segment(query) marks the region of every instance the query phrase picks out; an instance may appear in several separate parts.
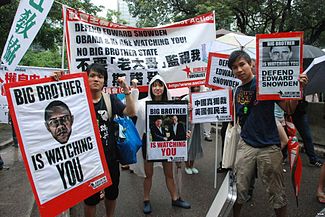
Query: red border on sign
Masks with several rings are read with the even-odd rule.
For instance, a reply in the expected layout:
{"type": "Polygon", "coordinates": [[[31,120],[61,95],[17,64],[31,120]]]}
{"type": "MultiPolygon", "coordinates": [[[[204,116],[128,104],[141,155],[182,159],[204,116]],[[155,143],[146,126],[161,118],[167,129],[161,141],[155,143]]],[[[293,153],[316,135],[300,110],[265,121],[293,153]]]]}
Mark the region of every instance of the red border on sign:
{"type": "MultiPolygon", "coordinates": [[[[300,69],[299,71],[301,75],[303,71],[303,43],[304,45],[303,36],[303,32],[282,32],[282,33],[262,34],[257,34],[256,37],[256,52],[257,50],[256,57],[257,57],[256,62],[256,77],[257,81],[256,90],[256,96],[257,100],[288,100],[293,99],[295,100],[300,99],[298,98],[292,98],[288,97],[282,98],[277,94],[259,94],[259,67],[260,51],[259,43],[260,39],[273,38],[286,38],[295,37],[300,39],[300,55],[299,59],[300,65],[300,69]]],[[[302,94],[302,85],[300,85],[300,98],[301,100],[302,94]]]]}
{"type": "Polygon", "coordinates": [[[79,73],[77,74],[72,74],[63,76],[59,81],[66,80],[76,78],[83,78],[84,83],[86,92],[87,100],[91,116],[92,123],[94,130],[100,156],[104,172],[79,186],[67,191],[59,196],[41,205],[36,189],[35,185],[32,178],[32,174],[28,163],[26,153],[24,147],[22,137],[19,128],[16,115],[14,111],[12,99],[9,89],[11,88],[30,85],[41,84],[55,81],[52,77],[45,78],[20,82],[11,83],[5,84],[5,89],[7,94],[7,98],[10,112],[15,130],[22,155],[26,169],[29,181],[31,185],[34,196],[40,211],[41,216],[45,216],[54,217],[83,200],[97,192],[111,185],[112,183],[109,172],[100,137],[99,129],[98,129],[95,112],[89,87],[87,75],[84,73],[79,73]],[[90,183],[105,176],[108,182],[95,189],[90,186],[90,183]]]}
{"type": "Polygon", "coordinates": [[[209,84],[209,80],[211,71],[212,59],[215,57],[220,58],[229,59],[229,56],[231,56],[226,54],[216,53],[210,52],[208,56],[207,71],[206,73],[205,86],[215,89],[223,89],[222,87],[214,85],[209,84]]]}

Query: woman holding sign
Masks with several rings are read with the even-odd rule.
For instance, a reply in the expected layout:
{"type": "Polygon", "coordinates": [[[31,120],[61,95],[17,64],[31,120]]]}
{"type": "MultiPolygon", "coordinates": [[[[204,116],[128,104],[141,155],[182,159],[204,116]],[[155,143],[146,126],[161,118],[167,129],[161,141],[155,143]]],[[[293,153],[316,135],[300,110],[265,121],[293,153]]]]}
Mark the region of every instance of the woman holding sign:
{"type": "MultiPolygon", "coordinates": [[[[146,108],[146,101],[167,101],[172,98],[169,93],[166,85],[161,76],[157,75],[153,77],[149,84],[148,93],[148,97],[143,99],[139,101],[138,107],[138,111],[137,115],[138,119],[136,126],[140,136],[144,136],[141,138],[145,138],[145,126],[146,116],[145,112],[146,108]]],[[[192,206],[187,202],[182,200],[177,193],[173,175],[173,162],[162,162],[165,178],[166,184],[172,200],[172,206],[175,206],[188,209],[192,206]]],[[[153,171],[153,161],[146,161],[146,139],[143,139],[143,146],[144,168],[146,176],[144,180],[144,205],[143,212],[146,214],[152,213],[152,209],[150,201],[150,193],[152,185],[153,171]]]]}

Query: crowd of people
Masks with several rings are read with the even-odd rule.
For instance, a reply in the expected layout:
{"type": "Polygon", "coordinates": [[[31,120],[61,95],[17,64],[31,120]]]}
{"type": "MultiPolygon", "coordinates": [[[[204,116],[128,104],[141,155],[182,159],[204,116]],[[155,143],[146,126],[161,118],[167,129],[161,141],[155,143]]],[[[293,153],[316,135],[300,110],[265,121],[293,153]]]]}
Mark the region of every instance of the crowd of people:
{"type": "MultiPolygon", "coordinates": [[[[238,217],[244,203],[249,199],[252,180],[258,175],[263,184],[268,196],[268,202],[274,209],[276,216],[281,217],[287,216],[287,196],[285,192],[283,168],[284,157],[282,153],[288,141],[288,137],[283,129],[285,114],[290,114],[303,140],[304,146],[311,165],[322,168],[316,195],[319,203],[325,203],[324,183],[325,179],[325,167],[320,159],[316,156],[307,119],[306,112],[302,112],[299,108],[303,102],[298,100],[266,101],[257,101],[256,96],[256,79],[254,75],[253,61],[248,54],[243,51],[239,50],[232,53],[229,58],[228,66],[243,83],[235,91],[235,101],[237,118],[236,122],[241,126],[241,137],[238,144],[235,168],[237,191],[238,197],[233,208],[233,217],[238,217]]],[[[147,161],[146,136],[146,101],[160,102],[172,99],[163,78],[159,75],[154,76],[149,83],[148,94],[146,98],[138,99],[132,95],[130,89],[123,78],[119,78],[118,82],[125,96],[125,104],[113,94],[107,94],[101,91],[106,84],[107,76],[106,70],[103,65],[95,63],[88,66],[87,71],[89,85],[106,159],[113,184],[104,190],[104,198],[107,217],[113,217],[119,192],[120,167],[111,126],[111,122],[114,115],[136,117],[136,127],[143,143],[142,150],[138,152],[138,161],[137,165],[131,165],[131,169],[137,174],[144,177],[143,186],[143,214],[149,214],[154,210],[150,198],[153,185],[154,166],[157,162],[147,161]],[[105,97],[109,97],[110,104],[105,103],[105,97]]],[[[175,141],[188,140],[188,160],[185,164],[185,173],[189,175],[200,173],[194,165],[195,160],[203,156],[202,137],[207,141],[212,141],[209,128],[200,124],[189,124],[187,132],[184,121],[180,121],[178,115],[171,115],[168,120],[168,126],[163,126],[163,117],[156,117],[151,124],[150,130],[152,141],[175,141]]],[[[72,125],[73,117],[61,102],[56,102],[48,111],[45,122],[48,130],[59,143],[66,143],[71,133],[66,125],[72,125]],[[60,137],[56,135],[57,128],[62,128],[63,133],[60,137]],[[58,113],[62,110],[64,114],[58,113]]],[[[170,195],[172,206],[188,209],[191,208],[191,204],[182,198],[178,190],[180,183],[176,179],[173,169],[176,165],[172,162],[161,161],[167,189],[170,195]]],[[[99,192],[84,200],[84,212],[86,217],[96,216],[96,205],[101,201],[101,193],[99,192]]],[[[291,56],[290,49],[285,51],[270,49],[270,56],[279,61],[280,57],[291,56]]],[[[299,80],[303,86],[307,84],[308,76],[301,74],[299,80]]],[[[201,87],[192,87],[189,92],[199,92],[201,87]]],[[[54,78],[59,80],[62,72],[55,72],[54,78]]],[[[182,168],[181,164],[177,163],[176,168],[182,168]]],[[[0,156],[0,170],[3,164],[0,156]]],[[[184,96],[183,100],[189,100],[188,96],[184,96]]]]}

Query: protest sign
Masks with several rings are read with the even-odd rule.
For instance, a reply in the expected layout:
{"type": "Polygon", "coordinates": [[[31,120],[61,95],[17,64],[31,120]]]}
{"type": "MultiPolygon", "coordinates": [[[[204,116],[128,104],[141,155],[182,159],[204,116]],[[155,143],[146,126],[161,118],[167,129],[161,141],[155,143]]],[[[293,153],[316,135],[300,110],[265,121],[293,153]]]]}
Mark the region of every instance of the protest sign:
{"type": "Polygon", "coordinates": [[[257,100],[272,100],[295,99],[299,99],[302,95],[299,77],[303,70],[302,62],[303,60],[303,32],[290,32],[290,33],[256,34],[257,44],[257,58],[256,62],[257,86],[257,100]]]}
{"type": "Polygon", "coordinates": [[[16,67],[24,55],[34,39],[45,20],[45,19],[53,4],[53,0],[46,0],[48,1],[40,0],[37,1],[33,0],[21,0],[20,2],[6,42],[1,58],[2,62],[8,67],[9,71],[14,71],[16,67]]]}
{"type": "Polygon", "coordinates": [[[239,79],[235,78],[235,76],[231,69],[228,67],[228,63],[229,55],[217,53],[213,53],[209,52],[208,62],[206,80],[206,86],[213,88],[234,88],[240,85],[241,81],[239,79]]]}
{"type": "MultiPolygon", "coordinates": [[[[203,84],[205,78],[206,62],[203,61],[202,53],[202,45],[207,42],[215,39],[215,34],[214,13],[212,12],[172,24],[159,27],[149,28],[138,28],[121,25],[102,20],[92,16],[73,9],[64,7],[63,9],[66,22],[66,32],[68,59],[70,72],[78,72],[85,71],[87,66],[94,62],[104,64],[108,72],[108,87],[118,87],[117,78],[121,76],[125,76],[127,82],[131,83],[131,79],[137,79],[140,91],[145,90],[150,81],[156,74],[160,74],[165,80],[169,88],[175,88],[193,85],[203,84]]],[[[115,88],[111,88],[114,94],[115,88]]]]}
{"type": "Polygon", "coordinates": [[[55,216],[111,184],[111,179],[108,170],[99,133],[89,88],[85,74],[64,75],[60,81],[55,81],[51,78],[45,78],[37,80],[5,84],[10,111],[20,147],[30,183],[37,203],[42,216],[55,216]]]}
{"type": "Polygon", "coordinates": [[[233,110],[232,101],[232,93],[231,89],[221,89],[223,90],[218,90],[207,92],[202,92],[192,93],[190,97],[191,109],[192,107],[191,116],[191,122],[194,123],[220,122],[227,122],[232,121],[233,110]]]}
{"type": "Polygon", "coordinates": [[[176,101],[158,102],[146,101],[146,127],[147,145],[146,150],[147,156],[147,160],[164,161],[187,161],[187,143],[186,138],[188,114],[188,108],[187,101],[176,101]]]}
{"type": "Polygon", "coordinates": [[[8,113],[8,105],[4,88],[4,85],[8,83],[12,83],[29,80],[33,80],[47,77],[51,75],[55,71],[62,70],[60,69],[55,68],[35,67],[17,66],[14,71],[8,71],[6,66],[2,65],[0,65],[0,123],[8,123],[8,118],[9,120],[8,113]]]}

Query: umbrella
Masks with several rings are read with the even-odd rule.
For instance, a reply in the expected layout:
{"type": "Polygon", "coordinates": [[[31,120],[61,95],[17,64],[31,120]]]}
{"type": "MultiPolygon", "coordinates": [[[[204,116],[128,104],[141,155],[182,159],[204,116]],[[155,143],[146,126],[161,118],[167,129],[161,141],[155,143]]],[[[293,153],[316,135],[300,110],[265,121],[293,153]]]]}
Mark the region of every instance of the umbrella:
{"type": "Polygon", "coordinates": [[[310,65],[314,58],[316,58],[325,55],[325,52],[320,49],[320,48],[310,45],[304,45],[303,50],[303,66],[304,70],[310,65]]]}
{"type": "Polygon", "coordinates": [[[288,146],[288,154],[290,166],[291,173],[291,177],[294,191],[296,199],[297,206],[298,208],[298,196],[300,189],[300,185],[302,173],[302,163],[300,153],[300,148],[297,137],[295,136],[291,136],[289,137],[288,146]]]}
{"type": "Polygon", "coordinates": [[[223,54],[231,54],[233,51],[238,50],[243,50],[249,54],[251,58],[256,59],[256,40],[255,36],[251,36],[241,35],[234,33],[229,33],[219,38],[218,38],[214,41],[210,42],[206,44],[206,48],[207,52],[215,52],[223,54]]]}
{"type": "Polygon", "coordinates": [[[313,59],[324,55],[325,53],[325,52],[320,49],[320,48],[310,45],[304,45],[303,50],[303,58],[306,59],[304,58],[309,58],[313,59]]]}
{"type": "Polygon", "coordinates": [[[307,74],[308,78],[309,81],[304,90],[304,94],[307,95],[316,93],[321,92],[325,92],[325,84],[324,86],[325,80],[325,55],[322,56],[314,59],[309,66],[309,67],[302,73],[307,74]]]}

